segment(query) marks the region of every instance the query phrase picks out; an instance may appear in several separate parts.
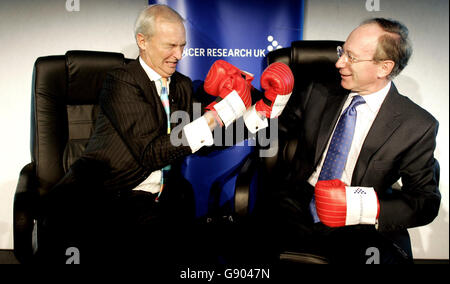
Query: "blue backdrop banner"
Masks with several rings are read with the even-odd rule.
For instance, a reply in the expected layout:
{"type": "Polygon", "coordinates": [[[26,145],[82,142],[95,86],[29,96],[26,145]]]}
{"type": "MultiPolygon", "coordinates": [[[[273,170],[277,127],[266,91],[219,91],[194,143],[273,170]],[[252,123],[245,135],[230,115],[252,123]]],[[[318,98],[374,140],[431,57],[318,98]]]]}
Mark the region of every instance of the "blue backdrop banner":
{"type": "Polygon", "coordinates": [[[259,78],[266,65],[265,55],[272,50],[289,46],[292,41],[302,39],[304,5],[302,0],[177,0],[149,0],[149,4],[166,4],[175,9],[186,20],[187,44],[184,51],[184,55],[178,66],[178,71],[190,77],[196,86],[204,80],[211,65],[218,59],[224,59],[239,68],[255,75],[253,85],[260,89],[259,78]]]}

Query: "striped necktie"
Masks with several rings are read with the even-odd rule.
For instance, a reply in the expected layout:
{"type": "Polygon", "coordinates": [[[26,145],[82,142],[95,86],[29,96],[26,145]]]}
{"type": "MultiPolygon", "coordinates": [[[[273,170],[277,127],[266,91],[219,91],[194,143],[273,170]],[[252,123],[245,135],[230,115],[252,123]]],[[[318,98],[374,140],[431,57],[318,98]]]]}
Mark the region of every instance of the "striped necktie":
{"type": "MultiPolygon", "coordinates": [[[[352,142],[356,123],[357,114],[356,107],[361,104],[365,104],[365,100],[359,95],[353,96],[353,98],[349,106],[345,109],[340,118],[333,135],[319,176],[318,180],[326,180],[341,179],[345,167],[352,142]]],[[[320,222],[320,221],[317,215],[314,195],[310,203],[310,211],[313,217],[315,223],[320,222]]]]}
{"type": "MultiPolygon", "coordinates": [[[[170,107],[168,94],[167,87],[167,79],[162,77],[159,81],[161,85],[161,91],[160,98],[164,108],[167,118],[167,134],[171,134],[170,117],[170,107]]],[[[161,188],[159,193],[155,200],[157,203],[158,201],[163,189],[167,182],[168,178],[168,174],[172,166],[168,165],[161,169],[162,172],[161,177],[161,188]]]]}
{"type": "Polygon", "coordinates": [[[170,123],[170,107],[168,94],[167,87],[167,80],[166,78],[162,78],[160,79],[161,85],[161,93],[160,98],[162,102],[163,106],[167,116],[167,134],[170,134],[171,130],[170,123]]]}

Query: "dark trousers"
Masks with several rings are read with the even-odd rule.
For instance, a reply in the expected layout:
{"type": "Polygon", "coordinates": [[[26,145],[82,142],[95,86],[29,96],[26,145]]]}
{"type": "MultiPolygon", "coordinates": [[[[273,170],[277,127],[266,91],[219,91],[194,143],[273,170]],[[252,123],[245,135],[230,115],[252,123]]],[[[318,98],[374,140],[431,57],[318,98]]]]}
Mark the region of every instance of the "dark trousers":
{"type": "Polygon", "coordinates": [[[166,187],[158,203],[155,200],[156,194],[140,191],[131,191],[117,195],[111,195],[88,183],[84,184],[77,182],[68,182],[58,186],[51,196],[43,201],[39,219],[38,234],[38,251],[39,261],[54,263],[65,263],[73,260],[74,251],[79,254],[79,263],[143,263],[156,264],[183,263],[188,261],[190,255],[195,255],[191,250],[192,231],[194,213],[192,196],[185,187],[166,187]]]}

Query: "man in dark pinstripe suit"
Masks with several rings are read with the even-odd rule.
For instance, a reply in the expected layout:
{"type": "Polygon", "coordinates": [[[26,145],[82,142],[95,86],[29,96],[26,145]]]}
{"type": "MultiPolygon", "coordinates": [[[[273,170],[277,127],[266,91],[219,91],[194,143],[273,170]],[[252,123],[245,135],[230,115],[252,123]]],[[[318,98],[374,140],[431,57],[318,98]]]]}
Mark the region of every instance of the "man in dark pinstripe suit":
{"type": "Polygon", "coordinates": [[[173,261],[174,255],[189,246],[187,233],[193,211],[192,197],[187,186],[182,186],[183,179],[177,176],[180,159],[190,154],[212,139],[211,130],[217,125],[214,116],[208,113],[201,117],[204,132],[196,125],[194,135],[199,141],[189,141],[179,146],[172,145],[168,131],[177,125],[167,125],[168,117],[160,97],[164,87],[169,99],[170,112],[181,111],[191,114],[193,106],[193,89],[191,80],[175,70],[177,63],[181,58],[186,41],[183,20],[177,12],[164,5],[153,5],[142,11],[136,22],[135,34],[140,53],[139,58],[107,75],[99,100],[101,109],[97,118],[95,130],[82,157],[75,162],[65,176],[51,192],[47,201],[49,216],[44,222],[44,234],[48,234],[48,254],[46,260],[52,262],[64,261],[66,248],[76,246],[80,251],[82,261],[111,261],[116,262],[134,260],[136,256],[143,256],[138,261],[152,260],[159,262],[173,261]],[[162,190],[161,169],[169,165],[171,169],[168,176],[164,176],[164,182],[168,189],[162,190]],[[154,202],[158,196],[161,202],[154,202]]]}

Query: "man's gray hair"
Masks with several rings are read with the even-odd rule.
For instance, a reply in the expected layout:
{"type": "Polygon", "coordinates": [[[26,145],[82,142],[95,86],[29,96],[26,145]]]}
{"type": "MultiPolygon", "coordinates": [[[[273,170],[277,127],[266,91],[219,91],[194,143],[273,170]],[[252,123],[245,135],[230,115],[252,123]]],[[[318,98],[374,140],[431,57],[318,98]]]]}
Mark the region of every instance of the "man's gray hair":
{"type": "Polygon", "coordinates": [[[169,22],[178,22],[183,23],[184,21],[180,14],[170,7],[166,5],[159,4],[155,4],[148,7],[141,11],[136,21],[135,26],[135,37],[140,33],[144,35],[144,36],[148,38],[153,36],[155,31],[155,24],[157,18],[165,20],[169,22]]]}

